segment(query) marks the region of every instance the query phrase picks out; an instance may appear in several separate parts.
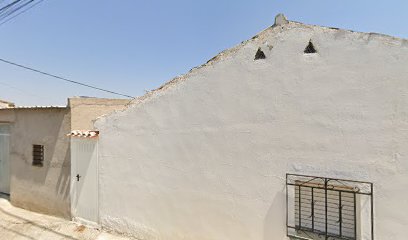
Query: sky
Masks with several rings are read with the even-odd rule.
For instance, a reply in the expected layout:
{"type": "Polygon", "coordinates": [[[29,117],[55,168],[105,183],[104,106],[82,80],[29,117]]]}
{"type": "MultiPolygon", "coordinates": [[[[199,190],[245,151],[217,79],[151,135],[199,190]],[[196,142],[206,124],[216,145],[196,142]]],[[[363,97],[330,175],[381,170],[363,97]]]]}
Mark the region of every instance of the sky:
{"type": "MultiPolygon", "coordinates": [[[[188,71],[194,67],[204,63],[223,50],[234,46],[272,25],[277,14],[282,12],[290,20],[311,24],[349,29],[364,32],[376,32],[408,39],[408,1],[404,0],[340,0],[336,1],[324,0],[205,0],[151,0],[147,1],[137,0],[44,0],[41,4],[5,24],[0,26],[0,58],[4,59],[77,81],[133,96],[139,96],[188,71]]],[[[14,102],[18,105],[66,105],[68,96],[84,96],[114,98],[118,96],[71,84],[0,62],[0,99],[14,102]]]]}

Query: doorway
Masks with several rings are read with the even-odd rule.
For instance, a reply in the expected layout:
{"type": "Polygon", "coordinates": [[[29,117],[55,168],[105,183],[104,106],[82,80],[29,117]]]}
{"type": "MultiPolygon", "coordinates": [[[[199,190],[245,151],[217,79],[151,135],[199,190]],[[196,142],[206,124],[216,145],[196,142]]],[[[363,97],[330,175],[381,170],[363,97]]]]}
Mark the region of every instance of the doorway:
{"type": "Polygon", "coordinates": [[[6,124],[0,123],[0,193],[9,195],[10,193],[10,149],[9,151],[10,145],[10,128],[9,124],[6,124]]]}
{"type": "Polygon", "coordinates": [[[71,195],[72,199],[72,216],[78,221],[97,225],[99,216],[98,207],[98,145],[97,138],[93,138],[71,137],[71,185],[73,190],[71,195]]]}

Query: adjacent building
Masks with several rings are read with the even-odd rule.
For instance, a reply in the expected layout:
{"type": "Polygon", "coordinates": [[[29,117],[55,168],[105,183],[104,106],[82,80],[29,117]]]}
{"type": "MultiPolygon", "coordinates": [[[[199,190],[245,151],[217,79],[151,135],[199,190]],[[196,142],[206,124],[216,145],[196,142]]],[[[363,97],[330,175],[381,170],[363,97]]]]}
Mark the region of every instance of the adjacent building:
{"type": "Polygon", "coordinates": [[[70,195],[71,169],[71,158],[70,139],[67,135],[73,130],[91,129],[94,119],[102,115],[125,108],[129,100],[120,99],[78,98],[69,98],[67,106],[21,107],[16,106],[0,109],[0,192],[10,194],[11,203],[16,206],[35,211],[71,219],[71,199],[70,195]]]}
{"type": "Polygon", "coordinates": [[[0,99],[0,109],[3,108],[8,108],[16,106],[14,104],[14,103],[6,101],[0,99]]]}
{"type": "Polygon", "coordinates": [[[99,133],[99,165],[96,169],[99,183],[99,216],[97,220],[102,226],[130,233],[141,239],[247,240],[284,239],[295,237],[302,239],[405,239],[408,220],[407,188],[408,184],[408,64],[408,40],[374,33],[364,33],[292,22],[279,15],[274,25],[235,47],[221,53],[206,63],[135,100],[125,109],[98,119],[95,125],[99,133]]]}

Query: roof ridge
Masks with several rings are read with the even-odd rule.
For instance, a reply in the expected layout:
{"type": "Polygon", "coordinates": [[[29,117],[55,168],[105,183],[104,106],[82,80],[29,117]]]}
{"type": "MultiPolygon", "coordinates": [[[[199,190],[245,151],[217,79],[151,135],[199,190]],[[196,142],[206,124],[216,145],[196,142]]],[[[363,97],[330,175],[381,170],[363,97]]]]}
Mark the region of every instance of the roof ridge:
{"type": "Polygon", "coordinates": [[[352,30],[316,25],[287,20],[284,14],[280,13],[276,15],[274,24],[260,31],[252,37],[230,48],[228,48],[220,52],[206,62],[191,69],[187,72],[179,75],[162,84],[158,87],[152,90],[148,91],[144,94],[140,96],[136,97],[128,103],[126,108],[119,110],[117,110],[109,114],[98,117],[95,121],[115,114],[115,113],[127,111],[130,107],[134,107],[145,102],[147,100],[174,86],[182,82],[197,71],[203,68],[219,62],[220,61],[225,59],[225,57],[232,53],[236,52],[249,42],[253,41],[270,31],[277,29],[278,31],[282,31],[286,30],[285,25],[293,25],[297,27],[301,26],[302,27],[313,28],[315,27],[332,30],[345,31],[351,33],[365,34],[370,36],[372,35],[376,35],[388,38],[388,39],[400,41],[407,41],[407,47],[408,45],[408,39],[400,38],[384,34],[374,33],[361,32],[352,30]]]}

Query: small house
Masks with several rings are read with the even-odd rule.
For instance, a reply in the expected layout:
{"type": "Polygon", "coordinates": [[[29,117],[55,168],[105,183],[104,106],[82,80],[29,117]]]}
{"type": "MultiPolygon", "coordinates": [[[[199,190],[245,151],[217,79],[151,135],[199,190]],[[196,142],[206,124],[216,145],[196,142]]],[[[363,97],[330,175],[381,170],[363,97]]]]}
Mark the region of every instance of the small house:
{"type": "Polygon", "coordinates": [[[30,107],[20,106],[14,106],[0,109],[0,193],[8,194],[13,205],[30,210],[70,219],[72,215],[71,204],[71,140],[67,135],[73,130],[82,129],[92,129],[94,119],[102,115],[123,109],[130,100],[120,99],[109,99],[76,97],[69,98],[67,106],[34,106],[30,107]]]}

